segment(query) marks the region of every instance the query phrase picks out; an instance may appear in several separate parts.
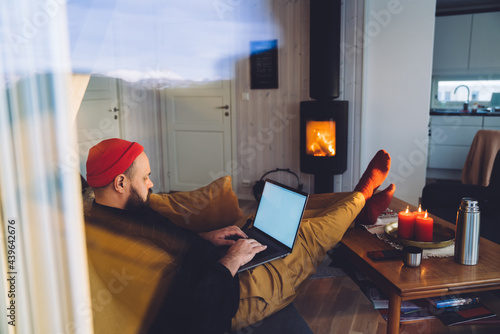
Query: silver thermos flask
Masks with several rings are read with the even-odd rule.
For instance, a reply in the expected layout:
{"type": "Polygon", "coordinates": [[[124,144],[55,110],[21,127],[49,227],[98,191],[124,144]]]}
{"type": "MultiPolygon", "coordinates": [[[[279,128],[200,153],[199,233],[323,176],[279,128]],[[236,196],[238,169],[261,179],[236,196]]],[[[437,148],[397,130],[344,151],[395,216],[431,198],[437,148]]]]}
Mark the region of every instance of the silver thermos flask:
{"type": "Polygon", "coordinates": [[[456,262],[465,265],[476,265],[478,261],[479,253],[480,220],[480,212],[478,202],[474,199],[465,197],[462,198],[460,206],[457,213],[456,226],[455,242],[454,257],[456,262]]]}

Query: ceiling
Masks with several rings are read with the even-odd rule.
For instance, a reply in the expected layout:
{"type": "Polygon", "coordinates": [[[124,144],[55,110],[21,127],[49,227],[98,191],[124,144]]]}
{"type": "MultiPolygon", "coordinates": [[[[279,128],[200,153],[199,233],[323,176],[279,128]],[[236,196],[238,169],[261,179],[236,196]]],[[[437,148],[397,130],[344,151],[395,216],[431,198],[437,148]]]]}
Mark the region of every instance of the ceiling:
{"type": "Polygon", "coordinates": [[[436,11],[436,16],[454,15],[476,13],[498,11],[500,11],[500,0],[437,0],[436,11]]]}

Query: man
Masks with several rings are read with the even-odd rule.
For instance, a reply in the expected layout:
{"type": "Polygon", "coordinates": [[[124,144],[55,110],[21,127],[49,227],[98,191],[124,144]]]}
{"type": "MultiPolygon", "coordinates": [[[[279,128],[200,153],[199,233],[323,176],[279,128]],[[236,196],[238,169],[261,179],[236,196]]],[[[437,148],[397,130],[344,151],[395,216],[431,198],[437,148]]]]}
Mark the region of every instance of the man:
{"type": "Polygon", "coordinates": [[[148,200],[153,184],[149,177],[151,172],[148,158],[140,144],[118,139],[108,139],[91,148],[87,162],[87,182],[94,189],[95,201],[85,218],[87,223],[101,226],[117,232],[146,238],[175,258],[175,276],[162,303],[158,316],[150,327],[150,332],[219,333],[243,327],[258,321],[289,304],[293,299],[297,288],[317,267],[327,251],[337,243],[357,215],[371,222],[388,206],[395,189],[393,184],[381,192],[373,194],[387,176],[390,166],[390,155],[381,149],[375,156],[353,192],[340,195],[323,212],[302,222],[296,247],[289,256],[238,274],[239,267],[251,260],[255,254],[264,250],[266,246],[248,237],[236,226],[198,234],[176,226],[167,219],[148,207],[148,200]],[[237,241],[225,239],[233,234],[243,237],[237,241]],[[229,247],[222,256],[220,251],[221,246],[229,247]]]}

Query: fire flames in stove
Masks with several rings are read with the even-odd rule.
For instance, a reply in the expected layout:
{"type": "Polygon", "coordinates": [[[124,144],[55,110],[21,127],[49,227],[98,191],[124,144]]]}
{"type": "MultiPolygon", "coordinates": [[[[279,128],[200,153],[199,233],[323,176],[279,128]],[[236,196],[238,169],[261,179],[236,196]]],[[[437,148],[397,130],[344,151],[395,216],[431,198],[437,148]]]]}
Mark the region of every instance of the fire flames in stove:
{"type": "Polygon", "coordinates": [[[328,157],[335,156],[336,152],[335,129],[335,121],[308,121],[306,127],[306,143],[307,151],[306,149],[308,155],[328,157]]]}
{"type": "Polygon", "coordinates": [[[348,117],[348,102],[344,101],[323,99],[315,101],[302,101],[300,104],[300,154],[301,172],[315,175],[315,183],[314,188],[316,193],[324,193],[333,191],[333,175],[345,173],[347,166],[347,139],[348,117]]]}

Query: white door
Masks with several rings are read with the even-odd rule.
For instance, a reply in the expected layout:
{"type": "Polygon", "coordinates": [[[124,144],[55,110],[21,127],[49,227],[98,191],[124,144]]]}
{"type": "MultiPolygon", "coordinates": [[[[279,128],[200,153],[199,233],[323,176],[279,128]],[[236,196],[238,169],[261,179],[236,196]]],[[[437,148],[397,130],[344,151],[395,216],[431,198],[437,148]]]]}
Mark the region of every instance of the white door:
{"type": "Polygon", "coordinates": [[[90,80],[85,94],[76,118],[78,137],[78,145],[80,161],[80,170],[83,176],[87,175],[85,165],[89,149],[96,144],[105,139],[120,137],[121,133],[120,108],[117,90],[117,80],[112,78],[92,76],[90,80]]]}
{"type": "Polygon", "coordinates": [[[231,120],[230,81],[226,80],[208,82],[203,87],[179,88],[166,90],[167,110],[167,130],[170,191],[187,191],[204,186],[223,175],[230,175],[231,155],[231,120]]]}
{"type": "Polygon", "coordinates": [[[157,47],[162,55],[163,69],[168,69],[169,87],[165,90],[167,133],[168,169],[169,191],[185,191],[204,186],[220,176],[230,174],[231,154],[231,127],[232,107],[230,99],[230,87],[232,75],[231,60],[234,55],[234,35],[235,27],[228,15],[233,11],[225,12],[222,17],[212,1],[192,1],[183,1],[192,9],[174,17],[167,18],[161,26],[161,40],[157,47]]]}

